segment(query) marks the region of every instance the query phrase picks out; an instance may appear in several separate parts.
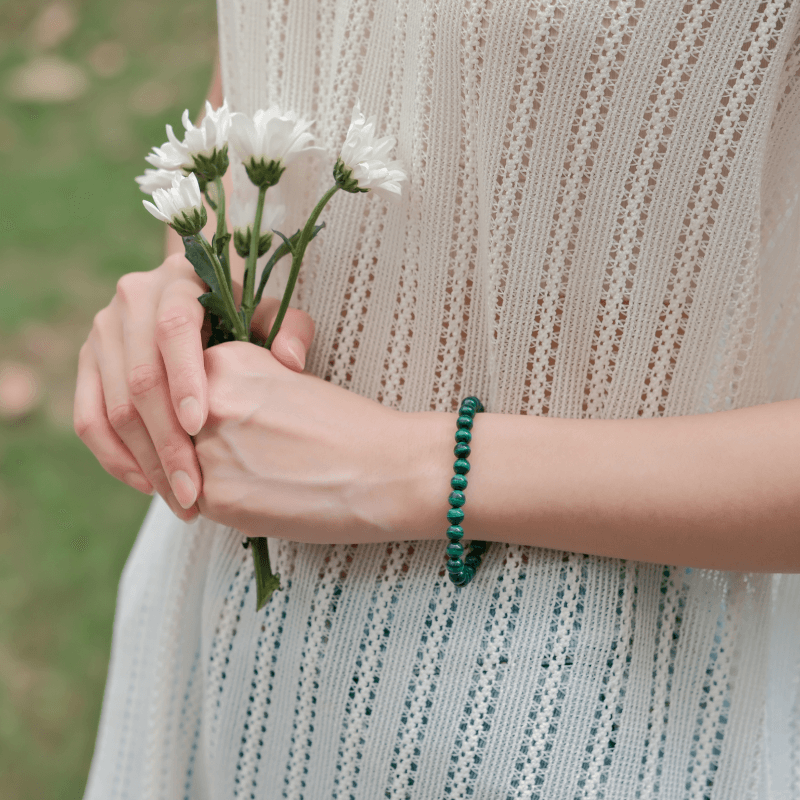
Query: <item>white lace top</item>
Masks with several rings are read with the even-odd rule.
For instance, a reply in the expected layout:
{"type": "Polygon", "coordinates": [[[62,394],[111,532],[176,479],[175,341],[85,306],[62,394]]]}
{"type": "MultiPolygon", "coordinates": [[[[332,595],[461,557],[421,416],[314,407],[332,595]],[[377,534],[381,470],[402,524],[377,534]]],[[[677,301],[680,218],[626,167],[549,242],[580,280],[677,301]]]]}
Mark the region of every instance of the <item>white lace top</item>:
{"type": "MultiPolygon", "coordinates": [[[[318,323],[308,368],[331,381],[403,411],[455,410],[462,395],[477,394],[491,412],[582,418],[636,418],[711,412],[800,396],[800,1],[783,0],[218,0],[224,90],[233,109],[249,112],[274,102],[315,119],[316,141],[331,152],[330,162],[286,178],[293,230],[331,180],[329,169],[346,130],[355,96],[396,139],[411,182],[400,206],[338,194],[322,215],[328,226],[308,251],[296,300],[318,323]]],[[[205,520],[183,525],[156,497],[126,566],[120,586],[110,672],[87,798],[347,800],[473,798],[775,800],[800,798],[800,577],[694,570],[494,543],[469,587],[454,589],[444,572],[444,522],[441,540],[328,547],[273,541],[273,562],[285,587],[256,615],[251,557],[237,532],[205,520]]]]}

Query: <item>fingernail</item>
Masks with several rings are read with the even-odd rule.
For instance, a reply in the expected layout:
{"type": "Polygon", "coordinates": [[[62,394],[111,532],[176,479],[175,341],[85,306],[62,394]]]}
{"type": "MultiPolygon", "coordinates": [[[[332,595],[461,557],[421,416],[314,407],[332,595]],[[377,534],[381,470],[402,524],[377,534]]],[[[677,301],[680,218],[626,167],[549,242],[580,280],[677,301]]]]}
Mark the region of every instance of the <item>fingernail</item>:
{"type": "Polygon", "coordinates": [[[202,426],[202,411],[199,402],[192,396],[184,398],[180,403],[179,408],[179,414],[181,423],[189,435],[194,435],[199,432],[202,426]]]}
{"type": "Polygon", "coordinates": [[[134,488],[146,494],[153,495],[154,490],[147,480],[137,473],[130,471],[125,474],[124,478],[125,482],[132,486],[134,488]]]}
{"type": "Polygon", "coordinates": [[[290,337],[287,342],[286,346],[289,353],[294,359],[301,371],[304,369],[305,359],[305,349],[303,343],[296,337],[290,337]]]}
{"type": "Polygon", "coordinates": [[[197,491],[192,481],[186,472],[182,470],[176,470],[170,477],[170,484],[173,492],[180,505],[185,509],[189,508],[195,503],[197,496],[197,491]]]}

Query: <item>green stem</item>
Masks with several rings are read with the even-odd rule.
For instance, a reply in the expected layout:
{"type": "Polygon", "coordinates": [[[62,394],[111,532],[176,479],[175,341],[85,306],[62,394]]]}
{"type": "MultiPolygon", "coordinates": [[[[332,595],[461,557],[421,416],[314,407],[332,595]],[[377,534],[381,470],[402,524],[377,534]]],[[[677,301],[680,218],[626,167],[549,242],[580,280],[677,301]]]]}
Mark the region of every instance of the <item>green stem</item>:
{"type": "Polygon", "coordinates": [[[267,538],[261,537],[253,537],[248,539],[252,552],[256,582],[256,595],[257,611],[260,611],[270,598],[273,592],[280,588],[280,575],[272,573],[269,555],[267,538]]]}
{"type": "MultiPolygon", "coordinates": [[[[217,224],[216,235],[219,240],[227,234],[226,213],[226,199],[222,179],[219,175],[214,181],[217,191],[217,206],[215,210],[217,217],[217,224]]],[[[221,261],[227,279],[228,285],[231,285],[231,280],[229,250],[229,241],[226,241],[224,248],[224,257],[221,261]]]]}
{"type": "Polygon", "coordinates": [[[254,299],[256,266],[260,241],[262,216],[267,186],[260,186],[256,208],[254,226],[251,236],[250,247],[245,270],[242,300],[242,309],[245,314],[245,324],[248,329],[255,307],[254,299]]]}
{"type": "Polygon", "coordinates": [[[338,184],[334,185],[323,196],[315,207],[301,232],[300,236],[293,249],[291,270],[282,301],[275,321],[264,345],[267,349],[271,348],[273,341],[279,330],[291,299],[307,245],[310,242],[315,223],[325,206],[339,188],[338,184]]]}
{"type": "Polygon", "coordinates": [[[227,309],[230,318],[229,321],[233,329],[236,339],[240,341],[249,341],[247,333],[245,329],[241,318],[236,308],[230,285],[225,275],[223,267],[210,244],[201,232],[197,237],[212,263],[220,288],[223,301],[227,309]]]}

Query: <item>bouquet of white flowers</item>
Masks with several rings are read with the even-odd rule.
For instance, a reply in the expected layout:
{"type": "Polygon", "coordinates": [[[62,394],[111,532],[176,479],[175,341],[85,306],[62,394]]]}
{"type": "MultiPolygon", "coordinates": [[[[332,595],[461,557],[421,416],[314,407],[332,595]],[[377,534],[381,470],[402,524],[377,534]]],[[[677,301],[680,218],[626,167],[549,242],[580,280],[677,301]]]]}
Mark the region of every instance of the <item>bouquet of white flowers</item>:
{"type": "MultiPolygon", "coordinates": [[[[325,225],[316,223],[326,204],[339,189],[352,193],[373,192],[389,198],[398,197],[406,177],[400,162],[387,160],[396,140],[391,137],[375,137],[376,117],[365,118],[356,102],[345,141],[333,168],[334,184],[320,199],[303,227],[288,237],[273,228],[281,222],[286,209],[278,203],[265,203],[268,190],[277,185],[288,164],[305,154],[322,150],[312,145],[311,122],[276,107],[258,111],[251,117],[241,113],[230,113],[226,102],[215,111],[207,101],[205,117],[197,128],[191,123],[188,108],[181,117],[186,133],[181,142],[170,125],[166,126],[168,141],[145,158],[153,167],[136,179],[143,191],[152,195],[154,202],[142,201],[149,212],[175,229],[183,239],[186,256],[210,290],[198,298],[210,319],[212,330],[208,346],[231,340],[250,342],[270,349],[288,308],[307,246],[325,225]],[[293,257],[288,280],[275,322],[263,343],[250,334],[250,322],[275,264],[286,255],[293,257]],[[234,152],[250,180],[243,192],[235,192],[228,212],[234,228],[232,236],[227,230],[226,201],[222,178],[229,167],[229,146],[234,152]],[[238,254],[246,260],[241,305],[237,310],[233,295],[229,255],[231,238],[238,254]],[[201,232],[208,220],[203,196],[217,217],[216,231],[210,243],[201,232]],[[256,291],[255,280],[257,259],[272,250],[274,232],[281,240],[266,263],[256,291]]],[[[266,537],[247,539],[253,553],[257,593],[257,610],[262,608],[279,585],[279,576],[271,571],[266,537]]]]}

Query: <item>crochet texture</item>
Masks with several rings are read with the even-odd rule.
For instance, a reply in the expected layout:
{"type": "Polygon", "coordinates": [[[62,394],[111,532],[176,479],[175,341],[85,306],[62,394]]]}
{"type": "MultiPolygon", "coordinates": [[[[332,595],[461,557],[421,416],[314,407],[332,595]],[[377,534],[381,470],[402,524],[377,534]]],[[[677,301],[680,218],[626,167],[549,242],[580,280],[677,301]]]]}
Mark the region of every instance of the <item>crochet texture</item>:
{"type": "MultiPolygon", "coordinates": [[[[274,102],[315,119],[316,142],[331,151],[330,163],[285,175],[285,195],[294,211],[283,230],[293,231],[331,180],[329,168],[345,134],[355,96],[397,143],[411,180],[401,204],[337,195],[322,217],[329,225],[309,249],[295,300],[318,324],[307,368],[332,382],[402,411],[456,410],[459,397],[476,393],[491,412],[578,418],[637,418],[712,412],[800,396],[800,2],[770,0],[219,0],[219,26],[225,93],[233,109],[251,113],[274,102]]],[[[800,593],[797,576],[730,573],[631,562],[494,543],[469,588],[456,590],[444,573],[444,522],[441,540],[337,547],[271,542],[284,588],[256,615],[251,557],[236,531],[204,520],[185,526],[156,497],[128,561],[120,585],[109,679],[87,798],[347,800],[473,798],[771,800],[800,797],[800,593]]],[[[267,290],[279,294],[285,268],[267,290]]]]}

